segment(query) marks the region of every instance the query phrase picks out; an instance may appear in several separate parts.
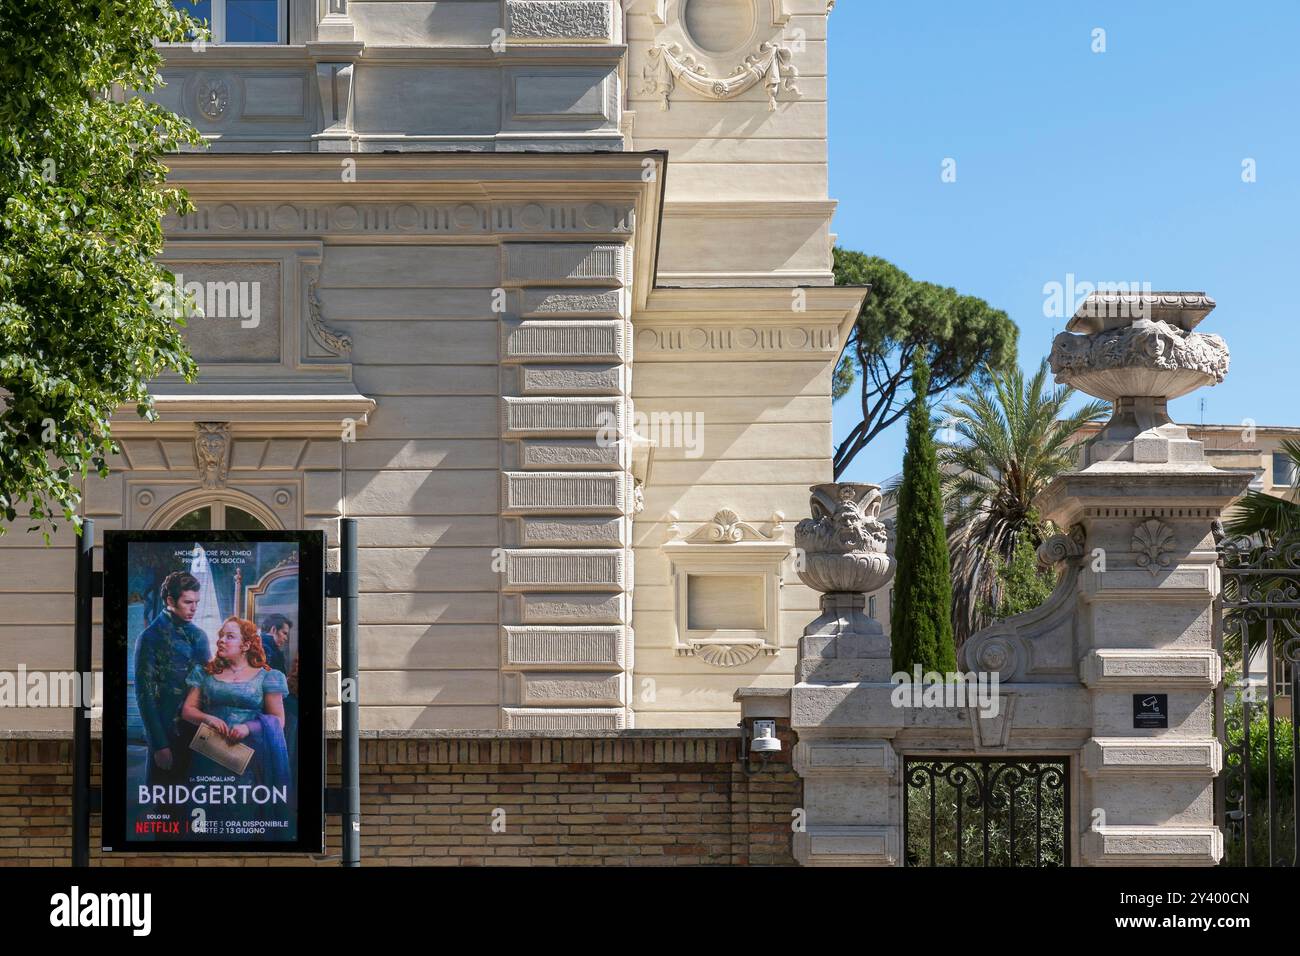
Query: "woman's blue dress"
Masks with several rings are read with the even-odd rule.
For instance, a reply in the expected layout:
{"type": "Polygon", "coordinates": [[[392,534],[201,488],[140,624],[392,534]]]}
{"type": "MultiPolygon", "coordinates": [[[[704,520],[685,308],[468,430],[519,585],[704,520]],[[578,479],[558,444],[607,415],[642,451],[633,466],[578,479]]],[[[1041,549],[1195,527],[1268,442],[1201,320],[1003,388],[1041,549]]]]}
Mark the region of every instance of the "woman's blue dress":
{"type": "MultiPolygon", "coordinates": [[[[291,788],[283,727],[274,719],[264,720],[264,698],[266,694],[288,694],[286,675],[277,670],[260,669],[247,681],[223,681],[208,673],[203,666],[195,665],[186,679],[187,686],[200,689],[199,710],[222,720],[230,727],[246,722],[253,732],[241,742],[253,748],[255,752],[243,774],[239,776],[202,754],[193,753],[190,767],[190,783],[194,786],[226,784],[291,788]]],[[[227,820],[237,823],[287,821],[296,802],[290,791],[285,802],[215,804],[207,808],[208,820],[215,822],[227,820]]],[[[264,834],[219,833],[214,825],[211,835],[228,839],[290,836],[290,830],[282,828],[264,834]]]]}

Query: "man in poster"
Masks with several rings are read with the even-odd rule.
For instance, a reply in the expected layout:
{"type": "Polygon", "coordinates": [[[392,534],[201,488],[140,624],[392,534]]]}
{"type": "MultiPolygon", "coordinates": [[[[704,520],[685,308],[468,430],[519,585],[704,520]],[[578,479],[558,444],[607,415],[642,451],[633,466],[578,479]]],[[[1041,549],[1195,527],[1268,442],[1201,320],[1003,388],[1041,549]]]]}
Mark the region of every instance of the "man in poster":
{"type": "Polygon", "coordinates": [[[174,571],[165,578],[159,591],[163,609],[140,636],[135,661],[136,695],[148,746],[148,783],[167,784],[185,782],[189,775],[189,739],[193,734],[193,726],[179,724],[177,718],[188,689],[184,681],[194,666],[206,664],[209,656],[209,641],[204,632],[192,623],[200,604],[200,584],[194,576],[184,571],[174,571]]]}

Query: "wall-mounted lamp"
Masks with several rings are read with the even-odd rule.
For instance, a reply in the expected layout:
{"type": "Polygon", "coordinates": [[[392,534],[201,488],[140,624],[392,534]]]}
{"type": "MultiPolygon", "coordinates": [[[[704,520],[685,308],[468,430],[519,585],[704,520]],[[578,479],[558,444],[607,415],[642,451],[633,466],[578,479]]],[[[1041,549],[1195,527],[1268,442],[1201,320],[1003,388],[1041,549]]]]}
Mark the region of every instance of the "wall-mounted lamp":
{"type": "Polygon", "coordinates": [[[757,719],[752,722],[752,733],[742,734],[741,766],[746,775],[753,776],[764,771],[772,755],[781,751],[782,745],[776,734],[776,720],[757,719]],[[750,768],[750,754],[758,754],[759,766],[750,768]]]}

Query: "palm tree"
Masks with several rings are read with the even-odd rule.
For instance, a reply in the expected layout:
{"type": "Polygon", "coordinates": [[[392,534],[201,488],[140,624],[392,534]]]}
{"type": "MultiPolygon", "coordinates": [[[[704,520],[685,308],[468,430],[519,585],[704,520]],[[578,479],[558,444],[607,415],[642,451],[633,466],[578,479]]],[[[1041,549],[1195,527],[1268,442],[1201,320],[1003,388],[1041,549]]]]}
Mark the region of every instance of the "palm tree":
{"type": "Polygon", "coordinates": [[[1019,538],[1027,533],[1036,547],[1047,531],[1031,506],[1035,498],[1058,475],[1074,467],[1078,429],[1102,419],[1110,412],[1108,403],[1092,400],[1070,413],[1065,412],[1075,393],[1069,386],[1050,388],[1046,359],[1031,377],[1017,367],[1005,371],[989,370],[989,389],[968,389],[943,406],[939,450],[953,580],[954,635],[958,645],[987,622],[985,609],[992,605],[998,569],[1013,560],[1019,538]]]}

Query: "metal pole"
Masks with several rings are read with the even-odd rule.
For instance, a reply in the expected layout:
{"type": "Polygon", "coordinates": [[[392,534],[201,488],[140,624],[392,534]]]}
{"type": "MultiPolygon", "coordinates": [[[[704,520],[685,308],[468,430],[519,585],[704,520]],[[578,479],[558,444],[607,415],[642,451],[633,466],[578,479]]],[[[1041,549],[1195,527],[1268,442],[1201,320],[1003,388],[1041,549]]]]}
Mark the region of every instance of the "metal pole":
{"type": "Polygon", "coordinates": [[[357,636],[358,582],[356,519],[342,518],[340,524],[340,567],[344,593],[340,601],[341,649],[343,680],[342,721],[342,787],[346,799],[342,822],[342,867],[360,867],[360,824],[359,723],[358,644],[357,636]]]}
{"type": "Polygon", "coordinates": [[[74,685],[80,690],[80,700],[74,704],[73,716],[72,866],[85,867],[89,866],[91,753],[90,712],[86,695],[93,686],[89,681],[92,664],[92,589],[94,542],[94,520],[84,519],[75,550],[74,669],[77,679],[74,685]]]}

